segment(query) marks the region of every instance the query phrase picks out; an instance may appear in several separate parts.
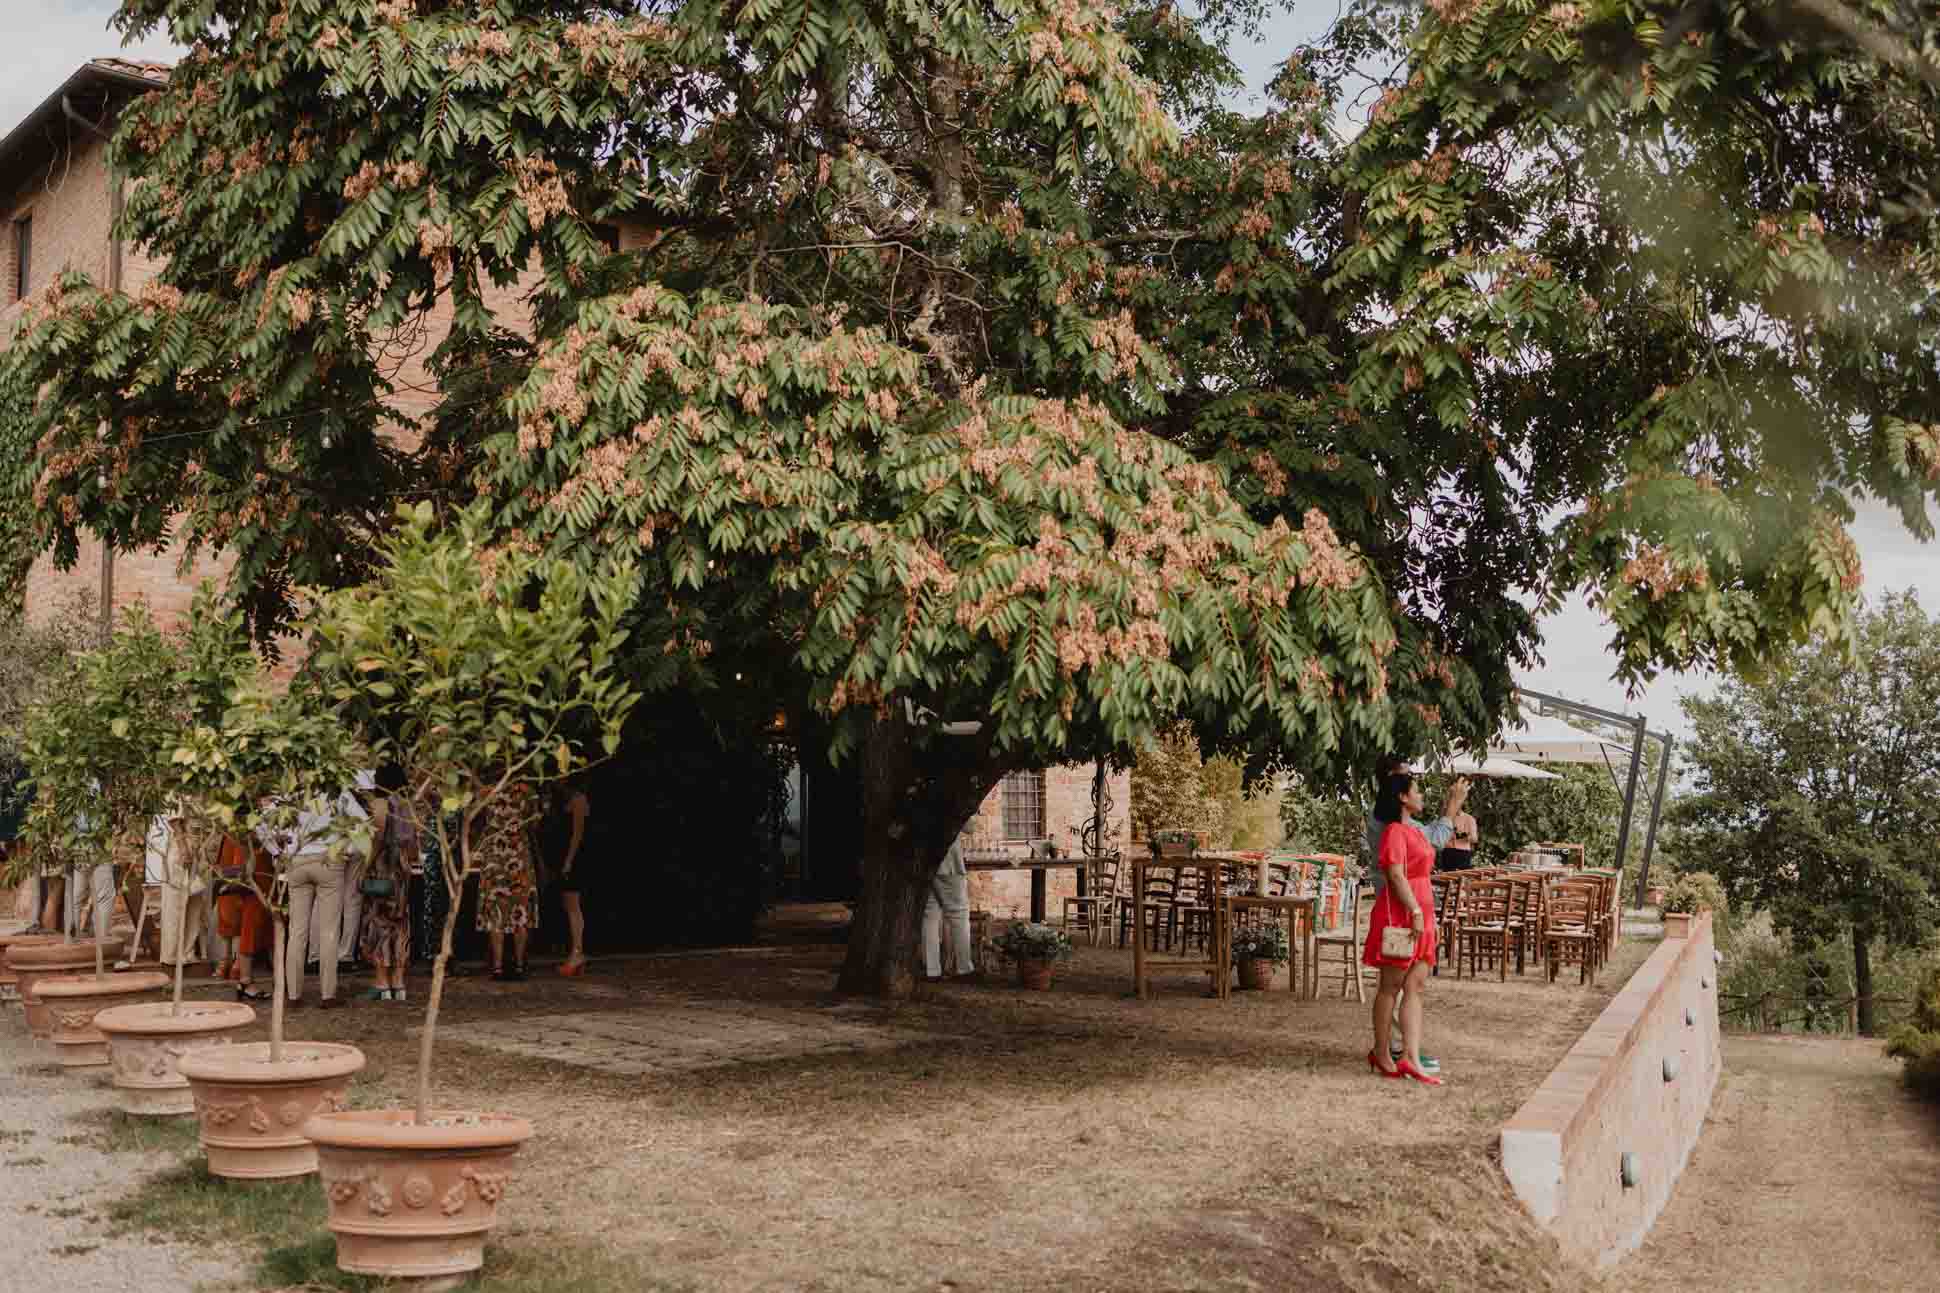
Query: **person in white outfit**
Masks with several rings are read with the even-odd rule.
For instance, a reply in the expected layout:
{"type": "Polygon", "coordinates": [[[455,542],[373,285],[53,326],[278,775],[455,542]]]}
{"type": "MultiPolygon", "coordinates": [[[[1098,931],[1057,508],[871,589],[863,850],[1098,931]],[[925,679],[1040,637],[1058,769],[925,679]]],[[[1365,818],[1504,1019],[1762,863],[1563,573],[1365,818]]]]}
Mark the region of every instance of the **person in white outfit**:
{"type": "MultiPolygon", "coordinates": [[[[348,967],[356,961],[363,907],[362,882],[371,861],[367,854],[357,853],[348,860],[341,892],[340,921],[337,943],[339,968],[348,967]]],[[[309,954],[312,961],[321,957],[320,906],[314,907],[309,930],[309,954]]],[[[374,772],[366,771],[358,774],[354,787],[360,799],[375,794],[374,772]]]]}
{"type": "Polygon", "coordinates": [[[954,978],[973,978],[976,973],[970,930],[967,868],[963,860],[960,843],[953,842],[932,879],[922,919],[922,934],[927,978],[934,982],[942,978],[941,936],[944,919],[950,921],[954,978]]]}
{"type": "Polygon", "coordinates": [[[351,856],[345,847],[345,837],[368,816],[354,794],[345,790],[326,813],[302,812],[292,837],[271,841],[271,848],[290,859],[285,875],[289,898],[288,940],[285,962],[287,1004],[294,1009],[303,1005],[303,990],[313,918],[317,928],[321,1009],[334,1009],[344,1004],[338,994],[338,945],[346,874],[351,856]]]}
{"type": "Polygon", "coordinates": [[[203,946],[210,905],[207,875],[198,873],[188,852],[188,839],[181,817],[156,817],[148,836],[149,876],[160,878],[161,904],[159,927],[160,962],[169,967],[204,956],[214,960],[213,948],[203,946]]]}

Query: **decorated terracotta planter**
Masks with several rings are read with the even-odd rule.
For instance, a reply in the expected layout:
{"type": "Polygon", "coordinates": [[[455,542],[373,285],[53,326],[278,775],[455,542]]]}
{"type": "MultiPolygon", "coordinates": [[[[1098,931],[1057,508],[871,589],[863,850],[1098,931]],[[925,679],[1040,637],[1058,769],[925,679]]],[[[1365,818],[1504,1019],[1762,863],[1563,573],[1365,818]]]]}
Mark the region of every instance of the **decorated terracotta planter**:
{"type": "MultiPolygon", "coordinates": [[[[7,949],[6,955],[18,978],[18,989],[29,1027],[35,1038],[46,1039],[52,1035],[52,1018],[34,993],[34,985],[46,979],[92,973],[96,965],[95,940],[88,939],[65,942],[57,936],[46,936],[46,942],[17,941],[7,949]]],[[[124,939],[112,937],[101,942],[102,963],[110,965],[121,955],[124,939]]]]}
{"type": "Polygon", "coordinates": [[[511,1161],[533,1130],[528,1120],[494,1114],[439,1111],[424,1125],[415,1124],[411,1111],[393,1109],[323,1114],[310,1121],[303,1130],[317,1146],[320,1179],[329,1204],[328,1224],[336,1236],[338,1268],[350,1273],[418,1281],[419,1289],[455,1287],[482,1266],[485,1238],[496,1223],[498,1207],[513,1179],[511,1161]]]}
{"type": "Polygon", "coordinates": [[[7,954],[13,946],[28,947],[60,942],[60,935],[37,934],[31,935],[13,933],[0,936],[0,1004],[19,1002],[18,976],[7,954]]]}
{"type": "Polygon", "coordinates": [[[96,976],[91,973],[41,979],[34,990],[51,1018],[51,1038],[59,1064],[66,1069],[106,1068],[111,1060],[106,1036],[94,1025],[99,1012],[118,1005],[165,999],[171,986],[168,976],[157,972],[121,972],[96,976]]]}
{"type": "Polygon", "coordinates": [[[1693,916],[1689,913],[1666,913],[1662,917],[1666,938],[1684,938],[1689,936],[1693,916]]]}
{"type": "Polygon", "coordinates": [[[1271,985],[1275,968],[1274,962],[1266,958],[1250,957],[1235,962],[1238,974],[1239,988],[1246,990],[1267,990],[1271,985]]]}
{"type": "Polygon", "coordinates": [[[302,1129],[313,1116],[345,1109],[349,1078],[365,1066],[365,1055],[353,1045],[313,1042],[285,1042],[283,1060],[271,1063],[268,1042],[206,1047],[186,1052],[177,1059],[178,1070],[189,1082],[209,1171],[216,1176],[244,1180],[279,1179],[306,1175],[317,1171],[317,1152],[302,1129]]]}
{"type": "Polygon", "coordinates": [[[196,1109],[188,1081],[179,1071],[178,1061],[189,1052],[211,1046],[232,1044],[234,1033],[254,1023],[256,1011],[243,1002],[183,1002],[172,1014],[170,1001],[113,1006],[95,1017],[95,1027],[107,1038],[111,1059],[111,1073],[119,1107],[124,1113],[146,1116],[172,1116],[192,1114],[196,1109]]]}
{"type": "Polygon", "coordinates": [[[1027,990],[1044,991],[1051,987],[1055,962],[1047,958],[1024,958],[1016,961],[1016,978],[1018,986],[1027,990]]]}

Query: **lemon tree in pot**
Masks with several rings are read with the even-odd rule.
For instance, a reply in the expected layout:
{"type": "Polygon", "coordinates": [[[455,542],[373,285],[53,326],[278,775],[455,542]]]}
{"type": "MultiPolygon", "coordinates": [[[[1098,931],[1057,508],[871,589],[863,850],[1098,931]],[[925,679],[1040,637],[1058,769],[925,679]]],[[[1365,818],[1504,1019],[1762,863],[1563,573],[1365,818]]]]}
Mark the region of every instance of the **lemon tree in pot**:
{"type": "Polygon", "coordinates": [[[410,801],[421,806],[422,830],[436,837],[443,879],[451,894],[427,999],[413,1108],[320,1114],[305,1127],[318,1149],[340,1268],[353,1273],[434,1280],[460,1276],[482,1266],[484,1240],[511,1178],[510,1161],[533,1130],[526,1120],[500,1113],[439,1107],[431,1097],[436,1030],[463,883],[478,867],[522,858],[538,786],[613,753],[637,694],[619,676],[615,657],[626,636],[619,625],[633,598],[633,567],[610,563],[594,570],[513,547],[488,547],[476,513],[441,531],[428,504],[404,509],[368,584],[323,595],[309,621],[316,648],[312,663],[333,698],[367,737],[377,760],[402,772],[410,801]]]}
{"type": "Polygon", "coordinates": [[[26,834],[45,850],[73,860],[75,880],[87,876],[93,939],[72,941],[73,927],[90,918],[78,905],[64,945],[28,949],[28,958],[69,972],[35,979],[27,1010],[37,1035],[51,1036],[64,1067],[94,1068],[108,1063],[106,1039],[93,1026],[99,1010],[144,995],[159,996],[168,980],[154,973],[109,974],[108,967],[121,945],[108,932],[117,868],[141,865],[149,824],[167,803],[169,776],[168,752],[184,718],[181,657],[177,644],[161,632],[142,603],[129,607],[103,644],[78,656],[70,673],[53,684],[27,713],[22,751],[37,791],[26,821],[26,834]],[[72,974],[92,961],[93,977],[72,974]]]}
{"type": "Polygon", "coordinates": [[[304,1175],[317,1170],[316,1150],[302,1130],[314,1113],[344,1108],[348,1081],[365,1063],[363,1052],[347,1044],[285,1039],[287,907],[283,879],[298,860],[322,856],[344,863],[370,846],[367,820],[347,812],[345,799],[364,754],[313,676],[305,671],[279,693],[260,680],[245,689],[217,729],[200,724],[189,732],[174,756],[183,769],[185,798],[202,806],[220,833],[248,843],[268,867],[245,866],[242,878],[273,913],[273,982],[269,1041],[196,1050],[180,1057],[177,1068],[190,1083],[210,1173],[240,1180],[304,1175]]]}
{"type": "Polygon", "coordinates": [[[259,667],[238,612],[224,605],[212,584],[205,581],[198,589],[181,633],[178,690],[188,730],[169,739],[169,793],[174,805],[168,816],[164,905],[180,902],[175,920],[163,918],[162,960],[174,966],[169,1000],[114,1006],[97,1014],[94,1025],[106,1039],[113,1085],[122,1111],[134,1115],[175,1116],[194,1112],[192,1092],[177,1063],[189,1051],[229,1042],[233,1033],[254,1023],[256,1011],[245,1002],[183,1001],[184,976],[190,930],[185,896],[209,885],[223,834],[219,813],[208,797],[229,790],[227,770],[197,759],[183,743],[197,733],[212,734],[258,675],[259,667]]]}

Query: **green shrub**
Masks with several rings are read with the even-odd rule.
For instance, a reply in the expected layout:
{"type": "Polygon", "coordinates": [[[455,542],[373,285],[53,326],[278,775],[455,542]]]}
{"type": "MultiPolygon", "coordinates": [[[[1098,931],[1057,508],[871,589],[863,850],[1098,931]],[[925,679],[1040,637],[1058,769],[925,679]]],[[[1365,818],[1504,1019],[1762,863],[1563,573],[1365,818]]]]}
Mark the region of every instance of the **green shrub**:
{"type": "Polygon", "coordinates": [[[1920,981],[1913,1008],[1911,1021],[1895,1029],[1886,1043],[1886,1055],[1903,1061],[1902,1079],[1908,1089],[1924,1100],[1940,1103],[1940,966],[1928,970],[1920,981]]]}
{"type": "Polygon", "coordinates": [[[1694,913],[1708,908],[1721,922],[1728,913],[1728,905],[1722,884],[1714,875],[1706,872],[1678,873],[1666,888],[1663,911],[1674,913],[1694,913]]]}

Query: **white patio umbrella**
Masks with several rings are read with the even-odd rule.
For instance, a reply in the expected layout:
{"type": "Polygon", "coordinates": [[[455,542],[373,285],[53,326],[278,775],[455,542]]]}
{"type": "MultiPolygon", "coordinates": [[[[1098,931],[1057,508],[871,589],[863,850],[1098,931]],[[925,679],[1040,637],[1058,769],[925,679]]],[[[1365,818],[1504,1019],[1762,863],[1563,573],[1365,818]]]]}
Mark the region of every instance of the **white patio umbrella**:
{"type": "Polygon", "coordinates": [[[1606,766],[1627,762],[1631,753],[1628,746],[1576,728],[1558,718],[1527,712],[1520,723],[1505,732],[1502,739],[1488,748],[1488,756],[1530,763],[1602,764],[1606,766]]]}
{"type": "Polygon", "coordinates": [[[1419,761],[1407,765],[1408,771],[1416,774],[1445,772],[1472,777],[1549,780],[1561,779],[1559,775],[1509,759],[1493,756],[1484,758],[1468,755],[1453,759],[1444,767],[1433,767],[1419,761]]]}

